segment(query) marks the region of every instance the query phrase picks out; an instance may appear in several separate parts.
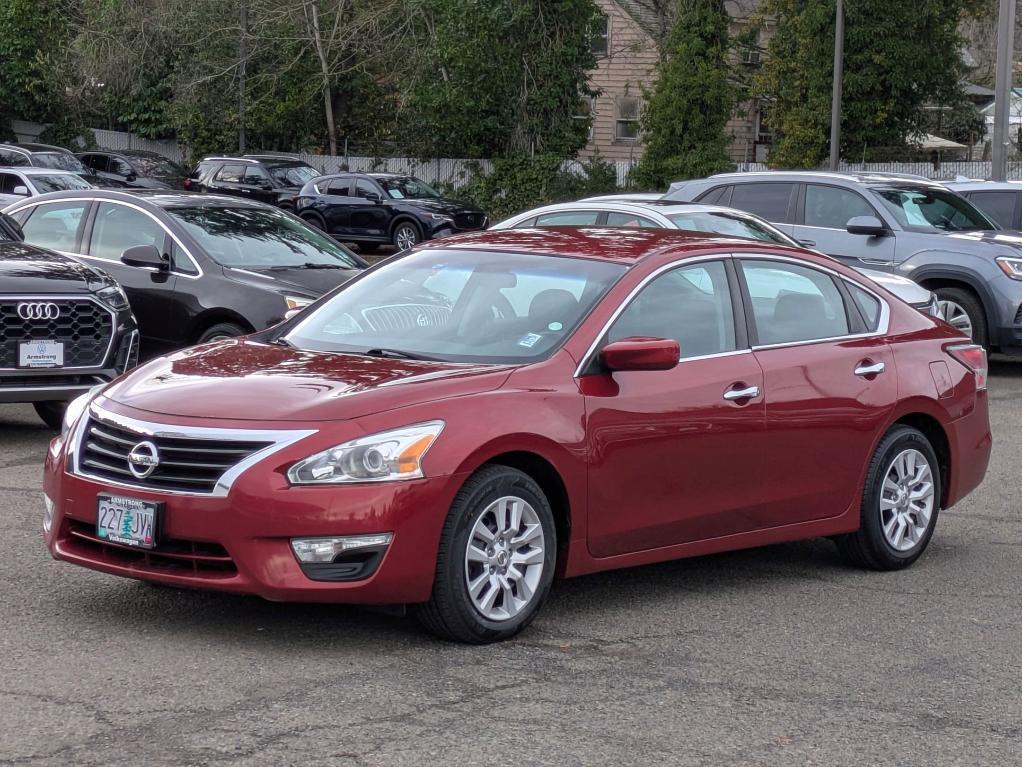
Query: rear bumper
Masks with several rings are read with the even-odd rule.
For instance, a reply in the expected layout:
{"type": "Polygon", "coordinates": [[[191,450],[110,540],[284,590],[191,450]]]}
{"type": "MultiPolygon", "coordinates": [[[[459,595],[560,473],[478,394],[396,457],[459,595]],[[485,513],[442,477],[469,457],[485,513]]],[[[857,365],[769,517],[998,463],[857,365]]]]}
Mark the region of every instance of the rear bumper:
{"type": "Polygon", "coordinates": [[[976,406],[967,414],[951,422],[946,428],[951,454],[951,472],[948,484],[948,491],[944,503],[945,508],[952,506],[981,484],[986,473],[992,449],[992,436],[989,423],[987,391],[977,392],[976,406]]]}

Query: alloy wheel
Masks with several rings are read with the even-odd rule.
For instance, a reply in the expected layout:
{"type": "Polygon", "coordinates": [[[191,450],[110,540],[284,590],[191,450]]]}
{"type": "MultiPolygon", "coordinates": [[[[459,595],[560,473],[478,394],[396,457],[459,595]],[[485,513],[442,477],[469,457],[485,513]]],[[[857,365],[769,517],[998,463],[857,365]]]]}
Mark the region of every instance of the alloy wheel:
{"type": "Polygon", "coordinates": [[[969,315],[963,306],[953,301],[944,299],[938,300],[938,306],[945,320],[954,327],[970,338],[973,338],[973,324],[969,315]]]}
{"type": "Polygon", "coordinates": [[[405,250],[415,245],[418,240],[417,232],[411,225],[405,224],[399,227],[395,233],[395,244],[399,251],[405,250]]]}
{"type": "Polygon", "coordinates": [[[886,540],[895,550],[903,552],[911,550],[919,543],[927,531],[934,508],[935,492],[931,468],[926,456],[918,450],[909,448],[896,455],[885,473],[880,498],[881,527],[886,540]]]}
{"type": "Polygon", "coordinates": [[[492,621],[510,620],[528,606],[534,598],[543,574],[545,538],[539,516],[531,504],[518,496],[504,496],[490,503],[478,517],[469,535],[465,556],[465,576],[469,597],[476,610],[485,618],[492,621]]]}

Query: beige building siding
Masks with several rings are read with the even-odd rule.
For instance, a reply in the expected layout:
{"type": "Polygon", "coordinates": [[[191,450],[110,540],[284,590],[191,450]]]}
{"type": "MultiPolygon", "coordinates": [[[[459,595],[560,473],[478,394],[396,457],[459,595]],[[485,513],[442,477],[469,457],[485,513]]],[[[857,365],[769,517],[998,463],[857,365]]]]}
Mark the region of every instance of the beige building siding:
{"type": "MultiPolygon", "coordinates": [[[[599,155],[607,160],[639,160],[642,153],[642,140],[623,138],[619,135],[618,122],[622,105],[628,106],[628,99],[638,98],[641,104],[643,87],[649,88],[653,84],[658,53],[655,39],[615,0],[594,0],[608,18],[608,37],[607,54],[599,58],[597,66],[590,76],[590,86],[599,92],[592,105],[592,135],[581,156],[599,155]]],[[[758,106],[750,101],[740,105],[726,127],[731,138],[730,157],[737,162],[764,160],[768,149],[758,131],[758,106]]],[[[732,32],[737,34],[755,11],[758,2],[754,0],[730,0],[727,5],[734,21],[732,32]]],[[[754,71],[754,65],[748,65],[747,73],[754,71]]]]}

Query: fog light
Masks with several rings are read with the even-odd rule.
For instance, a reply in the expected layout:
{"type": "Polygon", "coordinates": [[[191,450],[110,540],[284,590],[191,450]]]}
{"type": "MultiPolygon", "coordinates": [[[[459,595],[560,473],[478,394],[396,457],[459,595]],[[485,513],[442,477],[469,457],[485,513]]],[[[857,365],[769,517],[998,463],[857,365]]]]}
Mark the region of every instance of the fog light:
{"type": "Polygon", "coordinates": [[[393,536],[390,532],[384,533],[354,536],[309,538],[305,539],[291,539],[291,547],[301,563],[332,563],[335,558],[344,553],[353,550],[388,546],[393,536]]]}
{"type": "Polygon", "coordinates": [[[49,533],[52,529],[54,512],[54,505],[51,499],[44,493],[44,506],[43,529],[45,533],[49,533]]]}

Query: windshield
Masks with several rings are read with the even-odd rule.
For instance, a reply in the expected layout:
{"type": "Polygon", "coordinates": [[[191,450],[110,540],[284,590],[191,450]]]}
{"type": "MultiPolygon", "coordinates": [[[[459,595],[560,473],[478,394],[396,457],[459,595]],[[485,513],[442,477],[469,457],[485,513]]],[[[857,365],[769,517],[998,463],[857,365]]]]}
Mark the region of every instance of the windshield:
{"type": "Polygon", "coordinates": [[[130,158],[131,164],[141,171],[141,175],[151,177],[183,177],[188,175],[184,168],[168,159],[161,157],[155,157],[140,155],[132,155],[130,158]]]}
{"type": "Polygon", "coordinates": [[[32,153],[31,158],[33,166],[55,169],[64,170],[80,173],[85,173],[86,169],[78,159],[72,154],[60,152],[40,152],[42,153],[32,153]]]}
{"type": "Polygon", "coordinates": [[[168,213],[182,223],[192,237],[196,239],[212,259],[223,266],[253,269],[268,268],[298,268],[314,266],[361,269],[363,264],[354,254],[325,235],[283,212],[269,209],[216,207],[183,207],[166,209],[168,213]]]}
{"type": "Polygon", "coordinates": [[[569,337],[588,311],[626,270],[622,265],[602,261],[543,255],[426,249],[395,260],[358,279],[317,310],[287,335],[286,340],[299,348],[323,351],[365,353],[374,350],[391,350],[414,357],[460,362],[509,363],[533,361],[548,356],[569,337]]]}
{"type": "Polygon", "coordinates": [[[997,230],[997,226],[965,198],[948,190],[898,187],[874,189],[874,193],[904,229],[915,231],[947,231],[952,232],[997,230]]]}
{"type": "Polygon", "coordinates": [[[765,223],[720,212],[683,212],[668,216],[678,229],[682,230],[716,234],[776,243],[788,246],[800,247],[796,241],[765,223]]]}
{"type": "Polygon", "coordinates": [[[321,175],[316,169],[306,165],[280,165],[278,166],[268,166],[269,171],[274,180],[279,184],[286,186],[300,187],[312,179],[321,175]]]}
{"type": "Polygon", "coordinates": [[[92,188],[90,184],[78,175],[68,174],[40,175],[36,173],[28,177],[32,184],[40,194],[44,193],[69,190],[88,189],[92,188]]]}
{"type": "Polygon", "coordinates": [[[379,177],[375,179],[384,189],[391,198],[398,199],[408,198],[417,199],[439,198],[440,194],[426,183],[414,177],[379,177]]]}

